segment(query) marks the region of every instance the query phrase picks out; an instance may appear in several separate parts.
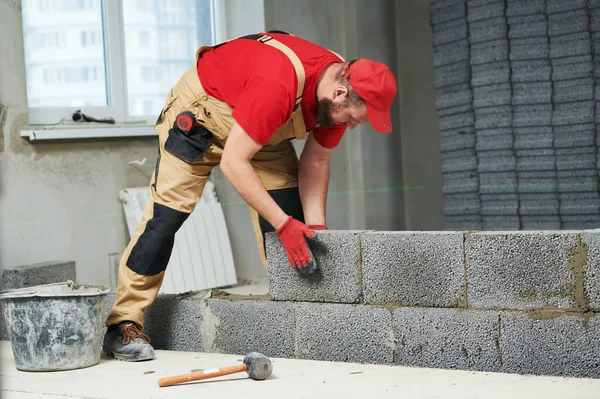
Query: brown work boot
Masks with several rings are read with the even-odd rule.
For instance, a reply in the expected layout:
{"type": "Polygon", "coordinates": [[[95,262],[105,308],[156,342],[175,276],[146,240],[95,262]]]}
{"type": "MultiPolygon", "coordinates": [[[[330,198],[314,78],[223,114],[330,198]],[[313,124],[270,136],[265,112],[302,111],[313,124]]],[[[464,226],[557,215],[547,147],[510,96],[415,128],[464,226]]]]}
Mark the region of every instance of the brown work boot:
{"type": "Polygon", "coordinates": [[[150,344],[150,338],[145,334],[141,332],[135,323],[129,321],[125,321],[109,327],[104,337],[102,352],[106,355],[111,356],[118,360],[135,362],[136,361],[150,360],[154,358],[154,349],[150,344]]]}

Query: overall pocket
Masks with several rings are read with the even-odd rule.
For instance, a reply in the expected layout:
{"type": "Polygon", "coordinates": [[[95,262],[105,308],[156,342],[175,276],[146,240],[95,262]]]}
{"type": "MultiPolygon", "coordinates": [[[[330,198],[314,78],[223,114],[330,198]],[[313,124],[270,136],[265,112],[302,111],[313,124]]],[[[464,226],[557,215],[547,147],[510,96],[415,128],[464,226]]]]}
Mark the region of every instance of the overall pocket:
{"type": "Polygon", "coordinates": [[[185,111],[178,114],[168,134],[168,138],[165,142],[165,150],[180,159],[189,163],[193,163],[199,160],[210,146],[213,135],[209,130],[197,123],[195,116],[190,111],[185,111]]]}

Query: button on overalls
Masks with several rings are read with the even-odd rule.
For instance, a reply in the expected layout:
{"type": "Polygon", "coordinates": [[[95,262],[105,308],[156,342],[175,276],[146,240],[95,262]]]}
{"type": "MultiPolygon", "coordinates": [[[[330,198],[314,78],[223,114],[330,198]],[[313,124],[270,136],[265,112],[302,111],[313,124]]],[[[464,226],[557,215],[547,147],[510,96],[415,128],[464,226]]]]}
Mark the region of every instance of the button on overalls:
{"type": "MultiPolygon", "coordinates": [[[[232,115],[233,108],[224,102],[205,94],[195,66],[187,71],[169,93],[155,127],[159,137],[159,152],[154,173],[150,183],[150,197],[143,214],[141,222],[125,250],[120,261],[115,303],[106,322],[107,326],[127,320],[135,322],[142,328],[144,311],[154,301],[162,283],[174,242],[174,235],[193,210],[201,196],[212,169],[219,164],[228,135],[234,123],[232,115]],[[183,129],[177,122],[183,112],[195,119],[191,128],[186,123],[183,129]]],[[[298,87],[294,111],[288,121],[276,130],[269,141],[253,158],[251,163],[267,190],[298,189],[298,158],[290,139],[306,139],[307,134],[300,104],[305,81],[305,73],[302,63],[292,50],[270,36],[251,35],[231,40],[252,39],[279,49],[290,59],[296,72],[298,87]]],[[[264,251],[264,219],[260,218],[256,211],[249,208],[261,257],[266,269],[266,261],[264,251]]],[[[196,53],[196,63],[205,52],[227,42],[214,46],[202,46],[196,53]]],[[[295,210],[283,210],[297,218],[304,218],[300,203],[295,210]]]]}

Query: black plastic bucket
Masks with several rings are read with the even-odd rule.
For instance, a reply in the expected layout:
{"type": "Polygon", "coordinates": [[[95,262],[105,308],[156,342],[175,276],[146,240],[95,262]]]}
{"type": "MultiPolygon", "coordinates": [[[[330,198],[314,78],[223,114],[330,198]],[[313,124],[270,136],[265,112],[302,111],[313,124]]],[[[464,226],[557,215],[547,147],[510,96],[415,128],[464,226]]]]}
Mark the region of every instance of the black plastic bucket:
{"type": "Polygon", "coordinates": [[[7,329],[12,348],[17,369],[24,371],[46,371],[69,370],[93,366],[99,362],[104,329],[104,321],[108,287],[75,284],[72,280],[67,282],[29,287],[5,292],[0,295],[7,329]]]}

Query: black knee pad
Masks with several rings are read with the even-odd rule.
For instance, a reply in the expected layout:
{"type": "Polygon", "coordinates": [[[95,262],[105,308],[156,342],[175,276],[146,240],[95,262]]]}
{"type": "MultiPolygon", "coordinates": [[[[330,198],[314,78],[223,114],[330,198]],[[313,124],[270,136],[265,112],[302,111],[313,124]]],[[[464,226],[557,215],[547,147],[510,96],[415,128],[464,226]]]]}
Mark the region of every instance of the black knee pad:
{"type": "MultiPolygon", "coordinates": [[[[288,188],[284,189],[270,190],[268,192],[274,200],[286,214],[290,215],[295,219],[304,222],[304,216],[298,188],[288,188]]],[[[259,215],[259,223],[263,236],[263,242],[265,233],[275,231],[274,227],[265,219],[259,215]]]]}
{"type": "Polygon", "coordinates": [[[139,274],[147,276],[152,276],[165,271],[172,252],[175,234],[189,216],[189,214],[175,210],[160,204],[154,202],[154,208],[153,217],[147,222],[145,230],[140,236],[135,244],[127,261],[127,266],[133,271],[139,274]]]}

